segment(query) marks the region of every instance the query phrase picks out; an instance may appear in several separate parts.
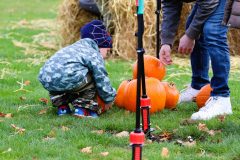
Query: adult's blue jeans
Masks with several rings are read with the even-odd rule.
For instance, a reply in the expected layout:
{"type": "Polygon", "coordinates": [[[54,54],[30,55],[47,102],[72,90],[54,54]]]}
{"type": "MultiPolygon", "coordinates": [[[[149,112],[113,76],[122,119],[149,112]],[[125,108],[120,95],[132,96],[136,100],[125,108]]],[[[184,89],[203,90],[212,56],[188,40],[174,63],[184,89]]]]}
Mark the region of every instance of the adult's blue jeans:
{"type": "MultiPolygon", "coordinates": [[[[202,30],[200,37],[196,40],[194,49],[191,55],[192,77],[191,87],[195,89],[199,89],[210,82],[212,89],[211,96],[216,96],[229,97],[230,93],[228,85],[229,72],[230,68],[230,62],[229,49],[227,41],[227,34],[228,28],[222,25],[221,23],[223,19],[226,0],[220,0],[219,4],[216,10],[211,15],[204,24],[202,30]],[[213,77],[209,81],[209,63],[211,62],[213,73],[213,77]]],[[[196,12],[199,5],[195,4],[190,15],[189,16],[186,25],[187,28],[189,26],[196,12]]]]}

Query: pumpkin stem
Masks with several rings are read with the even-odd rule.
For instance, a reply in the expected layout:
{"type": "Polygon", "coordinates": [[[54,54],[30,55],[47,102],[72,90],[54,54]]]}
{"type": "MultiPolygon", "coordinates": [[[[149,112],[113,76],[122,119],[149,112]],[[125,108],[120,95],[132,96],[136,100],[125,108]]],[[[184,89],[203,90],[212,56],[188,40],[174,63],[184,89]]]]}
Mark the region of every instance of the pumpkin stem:
{"type": "Polygon", "coordinates": [[[174,82],[169,82],[169,87],[174,88],[176,86],[174,82]]]}

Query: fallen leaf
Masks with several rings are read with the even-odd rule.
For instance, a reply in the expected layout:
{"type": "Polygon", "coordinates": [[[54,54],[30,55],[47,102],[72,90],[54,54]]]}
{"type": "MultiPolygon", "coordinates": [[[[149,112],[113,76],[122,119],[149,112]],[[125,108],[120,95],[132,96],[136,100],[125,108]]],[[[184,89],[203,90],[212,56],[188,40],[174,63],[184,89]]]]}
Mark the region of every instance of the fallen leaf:
{"type": "Polygon", "coordinates": [[[30,23],[25,19],[24,19],[18,22],[20,26],[21,25],[26,25],[30,23]]]}
{"type": "Polygon", "coordinates": [[[165,141],[173,139],[172,138],[172,133],[168,132],[164,131],[166,132],[164,132],[161,134],[159,136],[160,140],[159,138],[160,141],[165,141]]]}
{"type": "Polygon", "coordinates": [[[206,132],[208,133],[208,134],[212,136],[213,136],[218,133],[221,133],[223,131],[219,130],[210,130],[206,132]]]}
{"type": "Polygon", "coordinates": [[[207,131],[209,135],[214,136],[215,135],[215,131],[214,130],[210,130],[208,131],[207,131]]]}
{"type": "Polygon", "coordinates": [[[62,131],[66,131],[71,130],[69,128],[65,126],[61,126],[61,129],[62,131]]]}
{"type": "Polygon", "coordinates": [[[0,112],[0,117],[11,118],[13,117],[11,113],[7,113],[7,114],[0,112]]]}
{"type": "Polygon", "coordinates": [[[218,119],[220,122],[224,122],[226,117],[225,115],[220,115],[219,114],[218,119]]]}
{"type": "Polygon", "coordinates": [[[198,126],[198,130],[201,131],[205,131],[205,132],[209,131],[209,130],[206,125],[207,124],[201,123],[199,123],[198,126]]]}
{"type": "Polygon", "coordinates": [[[6,114],[5,114],[1,112],[0,113],[0,117],[5,117],[6,114]]]}
{"type": "Polygon", "coordinates": [[[48,108],[46,108],[40,111],[39,112],[38,114],[40,115],[48,113],[47,112],[48,108]]]}
{"type": "Polygon", "coordinates": [[[93,133],[100,134],[100,135],[104,133],[104,130],[95,130],[90,132],[93,133]]]}
{"type": "Polygon", "coordinates": [[[32,160],[37,160],[37,157],[33,156],[35,157],[32,157],[32,160]]]}
{"type": "Polygon", "coordinates": [[[5,118],[12,118],[14,116],[10,113],[7,113],[5,116],[5,118]]]}
{"type": "Polygon", "coordinates": [[[26,129],[18,127],[14,124],[11,124],[12,128],[14,128],[16,132],[17,133],[22,134],[26,131],[24,130],[26,129]]]}
{"type": "Polygon", "coordinates": [[[30,81],[28,80],[27,80],[23,83],[27,86],[30,85],[30,81]]]}
{"type": "Polygon", "coordinates": [[[109,154],[109,152],[101,152],[100,154],[103,156],[108,156],[109,154]]]}
{"type": "Polygon", "coordinates": [[[83,153],[92,153],[92,147],[84,147],[86,148],[82,148],[81,151],[83,153]]]}
{"type": "Polygon", "coordinates": [[[44,98],[40,98],[39,101],[45,104],[48,104],[48,99],[44,98]]]}
{"type": "Polygon", "coordinates": [[[23,101],[26,100],[26,97],[22,96],[20,96],[19,99],[23,101]]]}
{"type": "Polygon", "coordinates": [[[114,135],[117,137],[128,137],[129,136],[129,132],[127,131],[123,131],[114,135]]]}
{"type": "Polygon", "coordinates": [[[169,152],[168,148],[164,147],[163,147],[161,152],[161,156],[164,158],[170,157],[169,156],[169,152]]]}

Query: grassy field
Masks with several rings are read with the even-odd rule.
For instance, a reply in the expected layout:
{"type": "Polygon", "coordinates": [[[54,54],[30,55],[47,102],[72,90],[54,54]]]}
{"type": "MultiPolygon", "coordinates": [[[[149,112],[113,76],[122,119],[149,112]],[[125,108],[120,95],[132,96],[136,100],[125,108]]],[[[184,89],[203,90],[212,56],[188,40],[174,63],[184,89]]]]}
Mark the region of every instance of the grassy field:
{"type": "MultiPolygon", "coordinates": [[[[0,117],[0,159],[7,159],[11,160],[20,159],[24,160],[29,159],[39,160],[54,159],[89,159],[96,160],[100,159],[113,160],[122,160],[131,159],[131,148],[129,144],[128,136],[124,137],[117,137],[116,134],[123,131],[133,132],[135,125],[135,114],[115,107],[111,110],[97,119],[78,119],[71,116],[57,117],[55,113],[56,111],[51,105],[40,102],[40,98],[48,98],[48,93],[42,87],[38,81],[37,76],[40,68],[48,57],[53,54],[56,48],[55,20],[57,13],[57,8],[60,0],[43,1],[37,0],[22,1],[18,0],[11,2],[5,0],[1,0],[0,7],[0,112],[7,114],[5,117],[0,117]],[[81,150],[87,147],[91,147],[91,153],[86,153],[81,150]],[[22,83],[28,84],[23,87],[22,83]]],[[[168,159],[175,160],[195,160],[199,159],[220,160],[240,160],[240,94],[239,71],[232,70],[229,83],[231,90],[231,97],[234,114],[222,120],[218,118],[212,120],[193,123],[186,123],[185,119],[190,117],[192,113],[197,110],[196,104],[192,103],[179,105],[176,111],[163,110],[163,112],[152,115],[151,120],[152,125],[156,130],[154,134],[171,136],[171,140],[160,142],[159,143],[146,141],[143,150],[143,160],[153,160],[164,159],[161,152],[163,147],[167,148],[169,152],[168,159]],[[212,132],[199,130],[199,123],[204,124],[212,132]],[[188,136],[192,137],[195,142],[190,144],[186,142],[188,136]],[[179,145],[179,141],[183,141],[183,145],[179,145]]],[[[122,60],[111,59],[106,62],[106,66],[113,86],[117,89],[121,81],[126,79],[130,79],[132,75],[131,65],[133,61],[126,62],[122,60]]],[[[168,74],[165,79],[176,83],[179,90],[183,89],[185,84],[190,82],[191,71],[189,65],[180,65],[176,64],[167,68],[168,74]]],[[[178,59],[177,60],[179,64],[187,64],[187,59],[178,59]]]]}

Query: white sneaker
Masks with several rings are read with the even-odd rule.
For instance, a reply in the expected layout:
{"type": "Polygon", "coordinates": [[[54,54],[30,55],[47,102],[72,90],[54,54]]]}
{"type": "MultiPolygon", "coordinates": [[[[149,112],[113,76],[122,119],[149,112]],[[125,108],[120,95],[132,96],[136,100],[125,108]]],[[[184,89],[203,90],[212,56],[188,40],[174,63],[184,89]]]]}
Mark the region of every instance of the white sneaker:
{"type": "Polygon", "coordinates": [[[215,117],[219,115],[223,115],[232,114],[232,108],[230,100],[230,97],[210,97],[207,102],[206,102],[204,107],[203,107],[197,112],[193,114],[192,113],[191,119],[194,120],[208,120],[215,117]]]}
{"type": "Polygon", "coordinates": [[[180,96],[178,103],[187,102],[192,102],[195,98],[197,94],[198,94],[200,90],[197,90],[191,87],[191,85],[188,85],[188,86],[185,90],[181,91],[180,96]]]}

